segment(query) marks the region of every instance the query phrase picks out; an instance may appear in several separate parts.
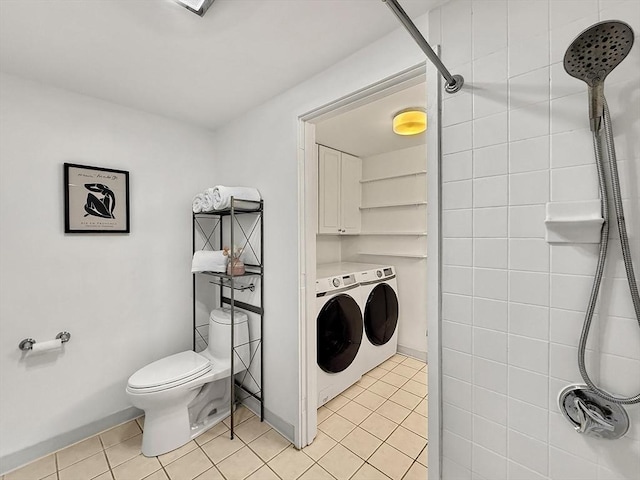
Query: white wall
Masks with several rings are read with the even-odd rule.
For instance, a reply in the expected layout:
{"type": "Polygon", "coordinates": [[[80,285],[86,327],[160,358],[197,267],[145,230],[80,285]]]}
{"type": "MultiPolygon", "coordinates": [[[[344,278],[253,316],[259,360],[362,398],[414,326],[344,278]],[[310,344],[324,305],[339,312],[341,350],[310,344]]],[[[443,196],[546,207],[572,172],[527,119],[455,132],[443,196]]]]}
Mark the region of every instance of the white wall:
{"type": "MultiPolygon", "coordinates": [[[[378,255],[363,255],[358,252],[369,252],[397,254],[427,255],[426,236],[397,236],[362,235],[342,237],[342,260],[394,266],[396,270],[399,302],[398,345],[399,350],[426,359],[427,306],[426,301],[427,275],[426,259],[378,255]]],[[[372,205],[388,203],[421,202],[426,200],[427,176],[423,174],[363,183],[361,205],[372,205]]],[[[362,210],[362,232],[426,232],[426,205],[408,205],[388,208],[362,210]]],[[[412,147],[362,158],[362,179],[370,179],[424,171],[426,167],[426,145],[412,147]]]]}
{"type": "Polygon", "coordinates": [[[341,252],[342,238],[337,235],[316,235],[316,260],[317,264],[333,263],[340,262],[342,257],[341,252]]]}
{"type": "MultiPolygon", "coordinates": [[[[577,344],[595,267],[597,246],[550,246],[544,242],[545,202],[598,198],[588,119],[586,85],[565,75],[561,62],[567,46],[584,28],[600,20],[618,18],[631,24],[640,34],[640,4],[637,0],[531,1],[478,1],[454,0],[430,14],[430,40],[442,44],[443,59],[453,72],[463,72],[467,83],[460,94],[445,97],[443,116],[443,320],[442,324],[443,370],[443,479],[640,479],[640,404],[626,408],[632,419],[631,431],[621,440],[602,441],[577,434],[559,413],[556,404],[557,393],[571,382],[582,382],[577,369],[577,344]]],[[[599,383],[612,392],[629,395],[640,391],[640,330],[634,320],[617,241],[613,241],[599,312],[600,318],[591,343],[591,371],[599,383]]],[[[640,46],[637,42],[630,56],[607,78],[606,91],[612,112],[629,230],[637,273],[640,266],[640,46]]]]}
{"type": "Polygon", "coordinates": [[[211,132],[141,112],[2,74],[0,78],[0,224],[0,292],[0,458],[100,420],[130,407],[124,391],[129,374],[151,361],[191,347],[191,200],[194,193],[215,182],[213,141],[211,132]],[[131,233],[127,235],[64,234],[63,195],[63,162],[124,169],[130,171],[131,233]],[[73,334],[63,353],[24,357],[16,346],[23,338],[32,337],[39,341],[51,340],[62,329],[73,334]]]}
{"type": "MultiPolygon", "coordinates": [[[[260,189],[265,201],[265,317],[264,350],[266,408],[297,429],[299,414],[298,407],[299,385],[298,297],[301,287],[298,277],[298,174],[301,167],[298,163],[298,117],[311,110],[419,63],[424,57],[404,30],[397,30],[317,76],[279,96],[234,121],[215,135],[217,166],[222,183],[233,181],[255,186],[260,189]]],[[[426,15],[416,20],[419,26],[426,27],[426,15]]],[[[315,318],[305,319],[312,323],[315,318]]]]}

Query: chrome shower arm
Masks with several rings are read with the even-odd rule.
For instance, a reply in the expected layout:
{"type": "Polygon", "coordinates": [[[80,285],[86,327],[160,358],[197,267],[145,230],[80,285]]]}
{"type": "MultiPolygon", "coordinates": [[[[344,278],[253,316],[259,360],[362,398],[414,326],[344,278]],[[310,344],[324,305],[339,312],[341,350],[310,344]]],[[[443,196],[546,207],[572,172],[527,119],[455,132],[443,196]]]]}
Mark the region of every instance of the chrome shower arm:
{"type": "Polygon", "coordinates": [[[460,90],[464,83],[464,78],[460,75],[452,75],[442,62],[421,33],[406,13],[399,4],[397,0],[382,0],[396,16],[423,51],[447,82],[445,88],[448,93],[454,93],[460,90]]]}

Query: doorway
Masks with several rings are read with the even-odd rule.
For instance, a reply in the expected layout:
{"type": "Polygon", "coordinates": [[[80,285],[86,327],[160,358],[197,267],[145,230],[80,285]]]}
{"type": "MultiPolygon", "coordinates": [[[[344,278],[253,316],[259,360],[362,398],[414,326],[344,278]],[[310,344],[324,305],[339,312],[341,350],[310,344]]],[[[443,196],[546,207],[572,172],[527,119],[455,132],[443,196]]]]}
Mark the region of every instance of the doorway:
{"type": "Polygon", "coordinates": [[[390,137],[386,144],[381,135],[372,134],[358,119],[358,112],[377,120],[390,133],[392,114],[403,108],[416,106],[428,109],[426,81],[430,69],[423,63],[301,116],[299,148],[300,252],[301,285],[300,292],[301,397],[300,446],[304,447],[312,442],[317,432],[318,416],[316,329],[317,306],[316,297],[316,264],[343,260],[381,264],[393,263],[403,271],[404,278],[419,278],[423,285],[407,281],[400,292],[401,312],[403,308],[413,309],[425,325],[415,322],[415,332],[410,332],[410,325],[405,323],[405,337],[420,338],[411,348],[403,338],[398,343],[398,352],[426,360],[426,328],[427,308],[424,301],[427,278],[426,258],[427,240],[426,232],[427,182],[426,167],[427,137],[408,139],[390,137]],[[318,235],[318,143],[341,153],[362,158],[364,163],[360,194],[361,230],[355,235],[318,235]],[[423,198],[401,198],[411,189],[403,188],[407,182],[424,187],[423,198]],[[407,154],[412,150],[421,152],[421,167],[407,154]],[[393,152],[403,152],[403,156],[393,156],[393,152]]]}

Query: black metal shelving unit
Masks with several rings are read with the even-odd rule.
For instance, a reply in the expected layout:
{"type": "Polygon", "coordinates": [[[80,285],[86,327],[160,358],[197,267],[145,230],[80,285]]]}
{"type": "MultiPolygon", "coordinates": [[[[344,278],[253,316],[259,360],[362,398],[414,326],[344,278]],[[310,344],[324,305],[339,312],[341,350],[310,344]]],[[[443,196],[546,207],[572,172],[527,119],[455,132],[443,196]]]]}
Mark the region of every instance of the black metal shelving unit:
{"type": "Polygon", "coordinates": [[[225,236],[228,228],[228,239],[232,249],[238,242],[244,252],[250,252],[255,262],[245,265],[245,274],[239,275],[217,272],[204,272],[194,273],[192,282],[193,294],[193,350],[196,351],[197,338],[200,334],[197,329],[197,276],[203,275],[209,277],[209,283],[218,286],[220,304],[229,306],[231,313],[231,320],[230,431],[230,438],[234,439],[234,410],[236,405],[251,399],[258,401],[261,421],[264,419],[263,348],[262,335],[264,320],[264,234],[263,201],[250,201],[231,198],[230,209],[201,213],[194,213],[192,219],[192,249],[195,253],[198,236],[203,244],[202,250],[220,250],[225,244],[225,236]],[[235,345],[234,330],[236,308],[259,316],[259,332],[249,330],[249,344],[235,345]],[[249,346],[249,363],[245,366],[244,375],[237,380],[234,365],[237,350],[249,346]],[[259,290],[259,301],[254,304],[236,299],[236,292],[254,292],[259,290]],[[259,372],[252,372],[251,368],[256,358],[260,360],[259,372]],[[244,384],[249,379],[253,384],[253,388],[249,388],[244,384]],[[259,245],[255,247],[255,237],[259,235],[259,245]],[[249,223],[244,225],[240,218],[249,219],[249,223]]]}

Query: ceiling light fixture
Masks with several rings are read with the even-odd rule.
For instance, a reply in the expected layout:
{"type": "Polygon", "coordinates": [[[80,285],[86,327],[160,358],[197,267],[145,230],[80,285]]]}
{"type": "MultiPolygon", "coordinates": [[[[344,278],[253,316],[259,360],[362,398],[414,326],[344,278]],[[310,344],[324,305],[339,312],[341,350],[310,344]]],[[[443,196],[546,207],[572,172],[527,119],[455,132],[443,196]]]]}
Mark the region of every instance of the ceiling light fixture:
{"type": "Polygon", "coordinates": [[[426,112],[424,109],[417,107],[407,108],[396,113],[393,118],[393,132],[399,135],[407,136],[419,134],[425,131],[427,127],[427,119],[426,112]]]}
{"type": "Polygon", "coordinates": [[[206,12],[214,1],[215,0],[175,0],[177,3],[190,11],[202,17],[206,12]]]}

